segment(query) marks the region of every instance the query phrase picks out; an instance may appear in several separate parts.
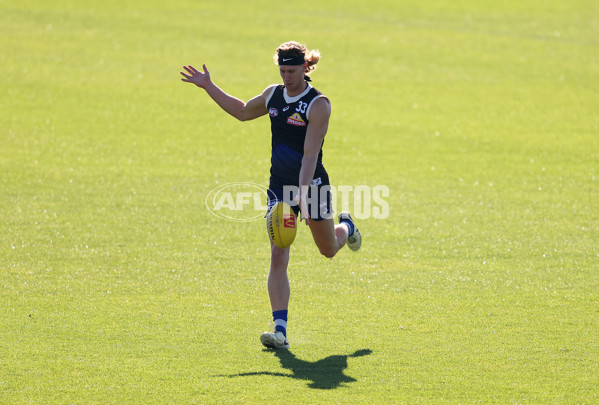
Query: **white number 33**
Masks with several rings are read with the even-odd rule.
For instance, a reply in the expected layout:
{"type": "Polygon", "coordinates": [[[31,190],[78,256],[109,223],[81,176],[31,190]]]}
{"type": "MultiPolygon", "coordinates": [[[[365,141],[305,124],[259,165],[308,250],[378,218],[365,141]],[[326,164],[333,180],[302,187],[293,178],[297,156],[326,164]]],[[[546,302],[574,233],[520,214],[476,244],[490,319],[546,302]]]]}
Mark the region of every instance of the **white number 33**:
{"type": "Polygon", "coordinates": [[[305,113],[308,106],[308,104],[304,102],[300,101],[299,100],[299,105],[296,111],[301,113],[305,113]]]}

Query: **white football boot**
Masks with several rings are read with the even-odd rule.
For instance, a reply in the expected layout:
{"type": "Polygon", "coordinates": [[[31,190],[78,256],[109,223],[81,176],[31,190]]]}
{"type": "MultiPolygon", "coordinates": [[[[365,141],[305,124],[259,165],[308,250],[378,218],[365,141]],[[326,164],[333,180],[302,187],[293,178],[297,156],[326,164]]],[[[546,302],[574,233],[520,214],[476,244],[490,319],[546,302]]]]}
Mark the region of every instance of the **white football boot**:
{"type": "Polygon", "coordinates": [[[287,339],[281,331],[275,331],[274,333],[266,332],[262,333],[260,337],[261,342],[265,347],[277,349],[289,349],[290,345],[287,339]]]}
{"type": "Polygon", "coordinates": [[[341,212],[338,217],[340,224],[342,221],[347,221],[352,223],[354,228],[353,234],[348,237],[347,244],[349,248],[353,251],[359,250],[361,246],[362,240],[361,234],[354,222],[351,216],[348,212],[341,212]]]}

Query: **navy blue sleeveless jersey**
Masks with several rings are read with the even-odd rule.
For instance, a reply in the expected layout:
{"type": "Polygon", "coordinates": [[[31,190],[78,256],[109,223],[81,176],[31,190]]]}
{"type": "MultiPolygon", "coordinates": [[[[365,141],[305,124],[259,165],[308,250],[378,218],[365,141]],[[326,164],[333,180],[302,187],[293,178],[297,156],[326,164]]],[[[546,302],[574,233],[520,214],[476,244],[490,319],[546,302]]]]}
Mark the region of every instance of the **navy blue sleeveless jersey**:
{"type": "MultiPolygon", "coordinates": [[[[304,143],[309,122],[309,115],[313,102],[320,97],[326,97],[308,83],[307,89],[298,96],[292,97],[288,96],[284,85],[275,86],[265,102],[268,110],[271,122],[272,140],[272,150],[269,188],[277,189],[287,185],[299,186],[299,174],[303,157],[304,143]]],[[[314,185],[329,185],[328,175],[322,163],[322,145],[321,145],[314,176],[314,185]]]]}

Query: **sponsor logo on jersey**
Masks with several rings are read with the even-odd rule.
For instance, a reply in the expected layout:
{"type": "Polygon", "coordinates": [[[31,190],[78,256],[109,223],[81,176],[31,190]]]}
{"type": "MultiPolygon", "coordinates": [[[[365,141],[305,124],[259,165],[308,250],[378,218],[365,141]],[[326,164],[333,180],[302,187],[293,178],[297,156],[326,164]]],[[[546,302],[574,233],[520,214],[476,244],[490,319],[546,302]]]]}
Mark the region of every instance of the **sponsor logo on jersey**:
{"type": "Polygon", "coordinates": [[[269,108],[269,116],[272,117],[277,117],[278,115],[279,114],[277,109],[275,108],[269,108]]]}
{"type": "Polygon", "coordinates": [[[306,122],[304,121],[299,113],[294,113],[292,116],[288,117],[287,122],[287,124],[290,124],[296,126],[306,126],[306,122]]]}
{"type": "Polygon", "coordinates": [[[284,214],[284,227],[287,228],[295,228],[296,226],[295,215],[291,214],[284,214]]]}

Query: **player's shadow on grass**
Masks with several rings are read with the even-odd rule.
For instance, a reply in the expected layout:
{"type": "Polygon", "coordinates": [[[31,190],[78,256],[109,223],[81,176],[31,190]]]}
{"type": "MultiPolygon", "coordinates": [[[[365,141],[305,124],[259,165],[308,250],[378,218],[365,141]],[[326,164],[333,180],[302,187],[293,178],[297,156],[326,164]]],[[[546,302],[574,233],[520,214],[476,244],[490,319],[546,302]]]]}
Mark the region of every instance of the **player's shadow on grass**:
{"type": "Polygon", "coordinates": [[[244,373],[228,376],[231,377],[265,375],[278,376],[309,381],[308,386],[314,389],[334,389],[344,384],[357,381],[356,379],[344,374],[344,370],[348,367],[348,358],[360,357],[368,355],[373,352],[369,349],[361,349],[350,355],[335,355],[313,362],[298,359],[290,350],[267,350],[273,352],[278,357],[283,368],[291,371],[291,374],[286,373],[268,372],[254,372],[244,373]]]}

